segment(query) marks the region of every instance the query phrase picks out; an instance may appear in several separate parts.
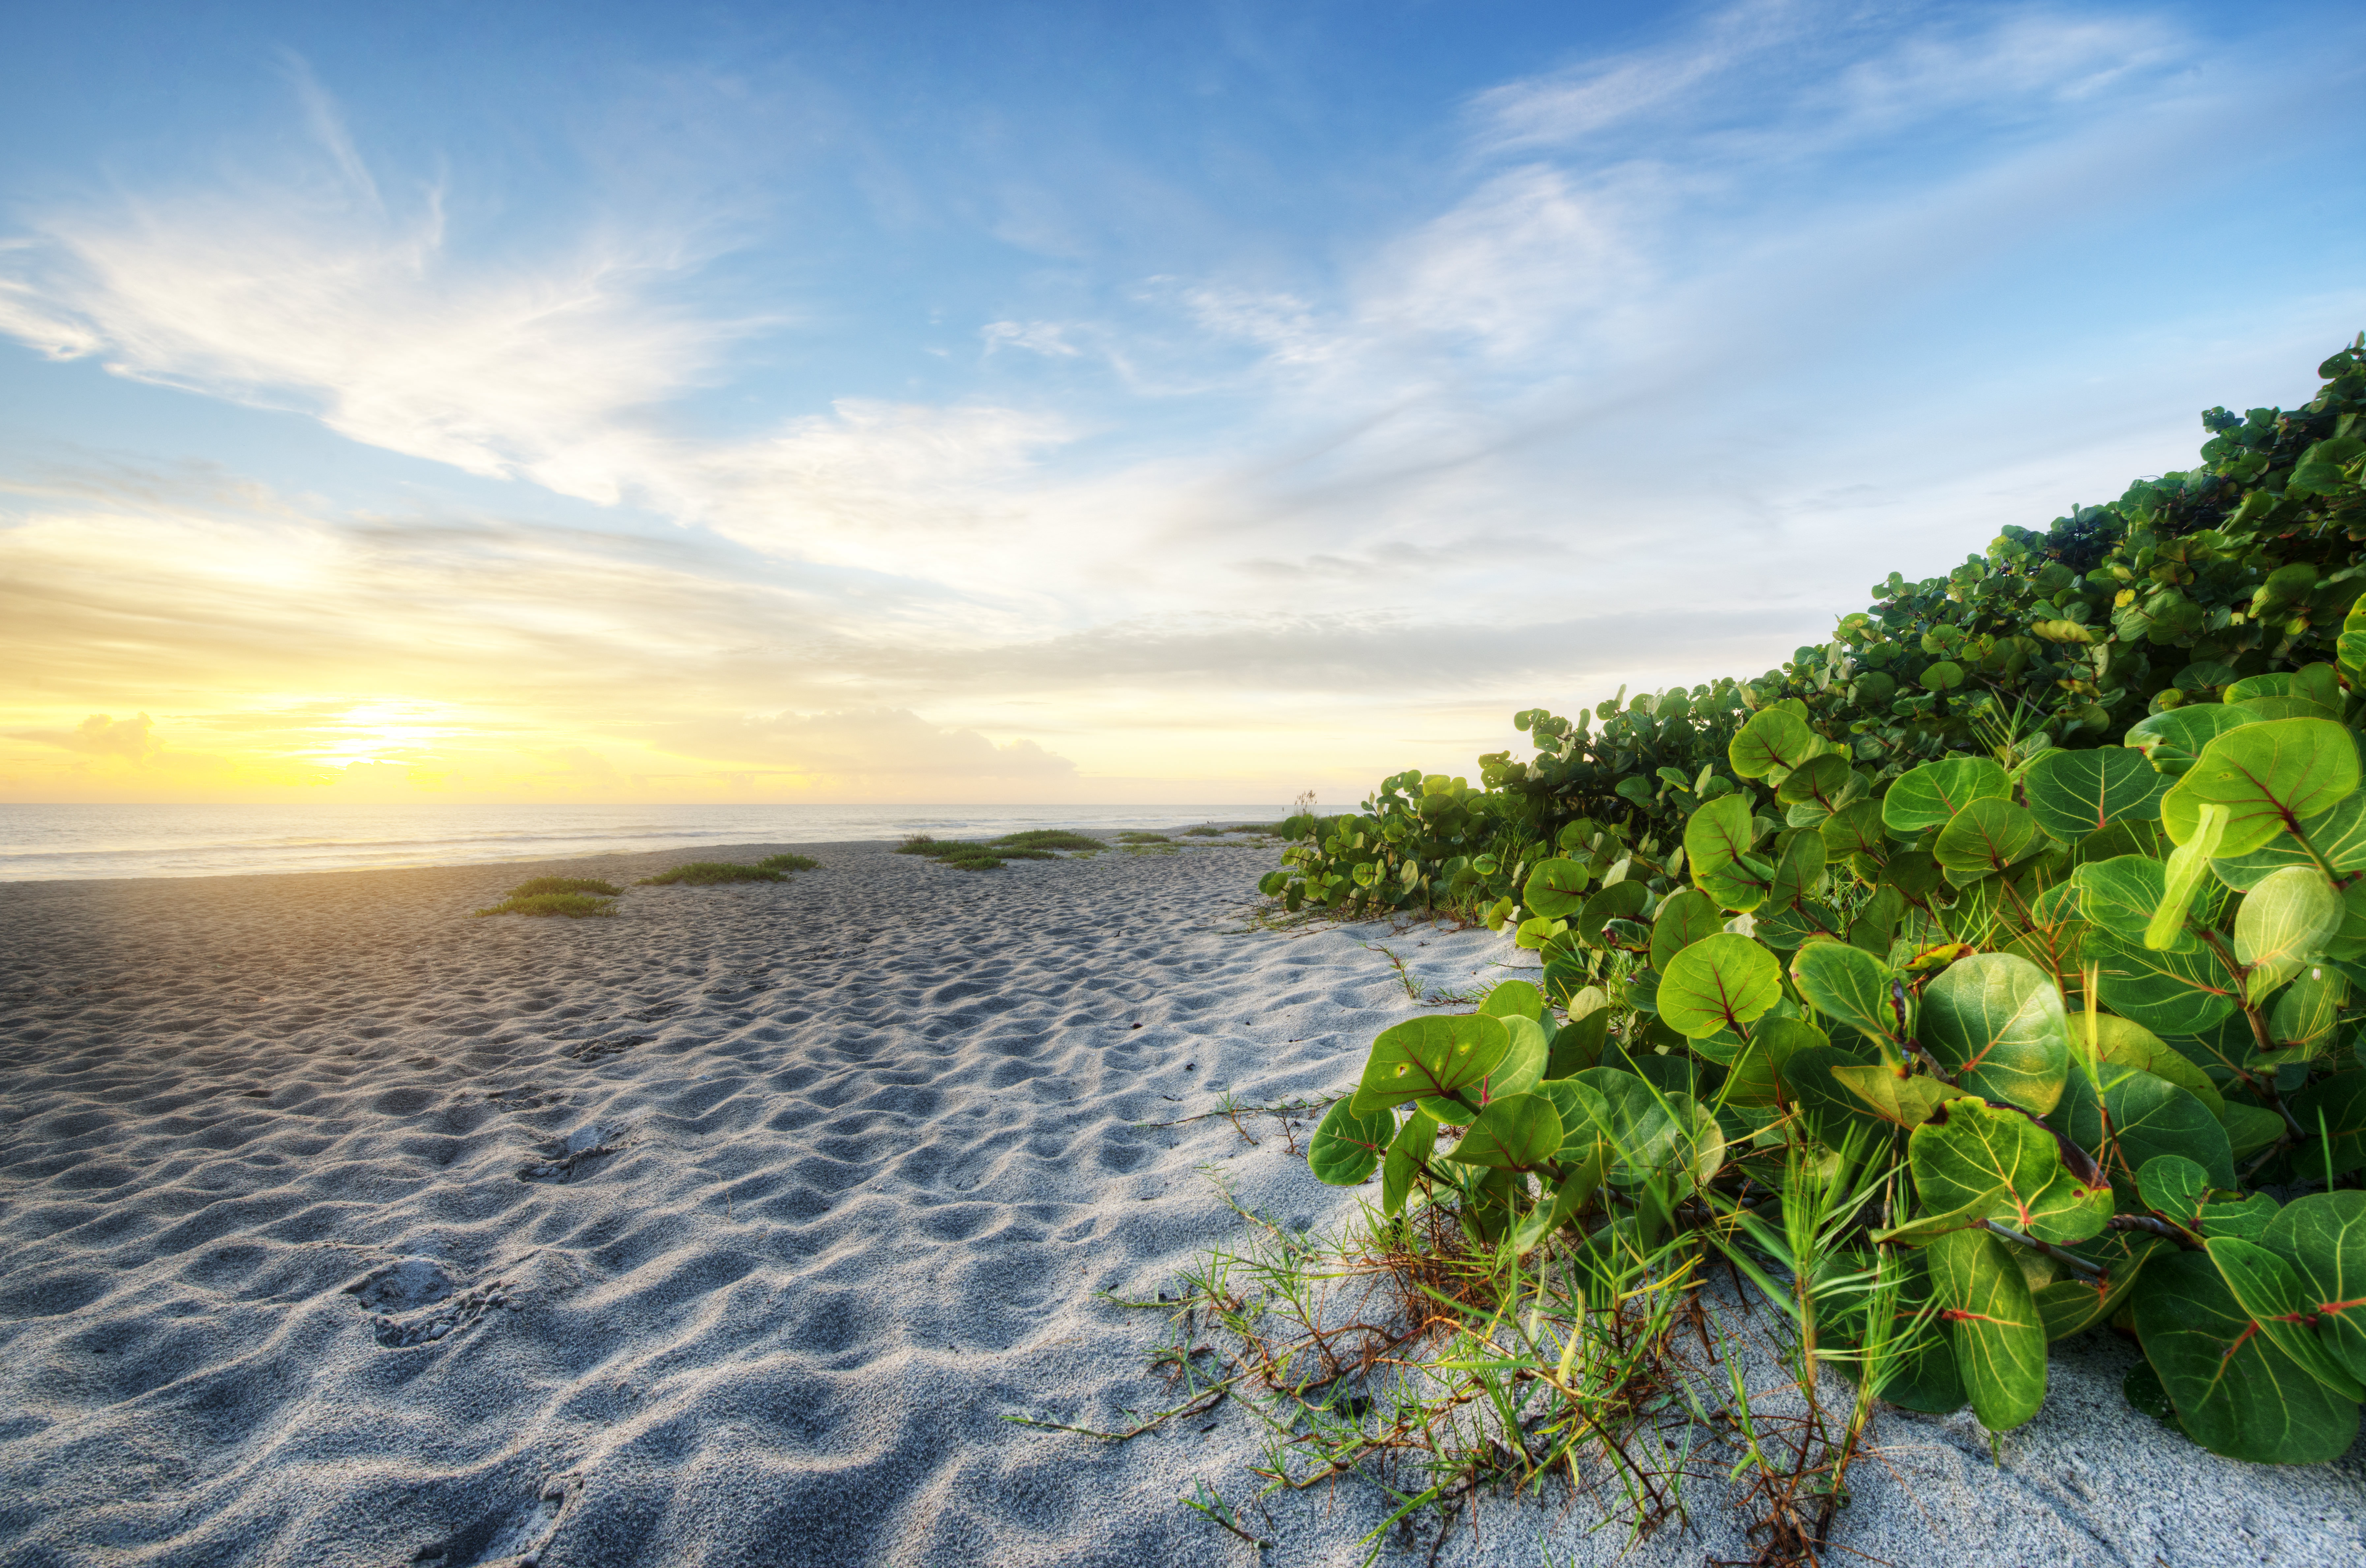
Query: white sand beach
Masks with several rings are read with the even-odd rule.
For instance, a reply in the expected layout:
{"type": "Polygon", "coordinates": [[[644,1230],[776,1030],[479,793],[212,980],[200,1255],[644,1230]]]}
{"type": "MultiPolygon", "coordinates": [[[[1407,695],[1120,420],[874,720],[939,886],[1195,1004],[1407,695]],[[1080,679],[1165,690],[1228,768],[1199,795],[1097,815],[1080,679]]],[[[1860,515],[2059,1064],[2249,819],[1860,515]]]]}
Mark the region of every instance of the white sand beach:
{"type": "MultiPolygon", "coordinates": [[[[1352,1083],[1374,1032],[1418,1010],[1380,942],[1428,988],[1472,990],[1530,959],[1485,930],[1248,927],[1253,881],[1272,853],[1234,844],[963,873],[869,844],[804,845],[823,865],[783,885],[632,889],[614,919],[470,919],[530,874],[637,876],[692,854],[444,869],[0,886],[0,1565],[559,1565],[1358,1563],[1388,1499],[1353,1481],[1273,1499],[1256,1518],[1262,1552],[1179,1503],[1198,1481],[1245,1500],[1263,1428],[1235,1402],[1121,1444],[1012,1425],[1008,1415],[1106,1427],[1169,1398],[1148,1359],[1166,1324],[1104,1297],[1155,1298],[1198,1254],[1247,1238],[1218,1189],[1289,1227],[1338,1226],[1358,1195],[1316,1184],[1274,1120],[1200,1119],[1227,1090],[1252,1103],[1334,1094],[1352,1083]]],[[[2129,1410],[2117,1387],[2135,1352],[2105,1331],[2057,1348],[2048,1405],[1995,1453],[1969,1418],[1882,1415],[1831,1559],[1914,1565],[2353,1563],[2366,1545],[2366,1444],[2335,1465],[2280,1471],[2218,1461],[2129,1410]]],[[[1738,1515],[1704,1485],[1688,1520],[1632,1547],[1565,1488],[1483,1505],[1436,1553],[1438,1562],[1689,1564],[1750,1556],[1738,1515]]],[[[1381,1562],[1429,1562],[1435,1532],[1384,1543],[1381,1562]]]]}

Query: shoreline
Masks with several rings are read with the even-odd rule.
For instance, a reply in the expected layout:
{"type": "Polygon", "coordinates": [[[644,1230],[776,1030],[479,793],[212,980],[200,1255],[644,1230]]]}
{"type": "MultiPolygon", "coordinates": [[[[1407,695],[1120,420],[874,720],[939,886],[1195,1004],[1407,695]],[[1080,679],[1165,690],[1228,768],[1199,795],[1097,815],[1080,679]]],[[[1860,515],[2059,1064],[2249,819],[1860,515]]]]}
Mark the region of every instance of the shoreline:
{"type": "MultiPolygon", "coordinates": [[[[824,863],[781,884],[632,889],[617,919],[470,919],[534,863],[0,885],[0,1563],[538,1564],[1245,1562],[1250,1550],[1177,1501],[1201,1481],[1237,1503],[1254,1491],[1263,1430],[1235,1404],[1121,1444],[1013,1426],[1013,1415],[1105,1428],[1169,1403],[1151,1357],[1173,1325],[1110,1300],[1155,1301],[1197,1257],[1248,1239],[1230,1200],[1293,1231],[1335,1229],[1368,1194],[1322,1187],[1269,1122],[1236,1133],[1218,1107],[1332,1095],[1352,1083],[1374,1032],[1419,1012],[1380,943],[1429,990],[1466,990],[1527,965],[1500,935],[1421,925],[1247,929],[1254,881],[1273,851],[1234,844],[963,873],[869,842],[734,846],[728,859],[794,848],[824,863]]],[[[2282,1472],[2220,1461],[2136,1416],[2116,1388],[2134,1354],[2104,1334],[2058,1347],[2048,1407],[1993,1461],[1970,1418],[1884,1416],[1835,1545],[1900,1563],[2342,1562],[2360,1549],[2366,1462],[2282,1472]]],[[[1437,1561],[1472,1563],[1620,1561],[1565,1486],[1538,1501],[1490,1499],[1437,1561]]],[[[1356,1563],[1388,1509],[1377,1487],[1349,1483],[1271,1499],[1268,1564],[1356,1563]]],[[[1662,1530],[1623,1560],[1651,1566],[1750,1555],[1737,1517],[1703,1487],[1689,1528],[1662,1530]]],[[[596,856],[618,882],[723,849],[596,856]]]]}

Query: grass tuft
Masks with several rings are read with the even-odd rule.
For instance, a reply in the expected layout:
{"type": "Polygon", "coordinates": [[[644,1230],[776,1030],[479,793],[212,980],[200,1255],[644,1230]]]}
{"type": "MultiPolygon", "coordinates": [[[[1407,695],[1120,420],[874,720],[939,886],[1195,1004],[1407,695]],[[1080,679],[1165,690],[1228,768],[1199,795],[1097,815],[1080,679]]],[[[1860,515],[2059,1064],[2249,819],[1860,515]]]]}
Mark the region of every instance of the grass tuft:
{"type": "Polygon", "coordinates": [[[1183,836],[1196,838],[1220,838],[1224,837],[1234,830],[1209,825],[1203,825],[1183,830],[1183,836]]]}
{"type": "Polygon", "coordinates": [[[760,868],[785,872],[817,870],[821,863],[809,856],[790,852],[784,852],[765,857],[754,863],[760,868]]]}
{"type": "Polygon", "coordinates": [[[780,882],[787,879],[784,872],[763,865],[712,862],[693,862],[676,866],[669,870],[639,880],[638,886],[713,886],[743,882],[780,882]]]}
{"type": "Polygon", "coordinates": [[[620,896],[622,889],[607,881],[599,879],[546,876],[529,880],[510,889],[506,897],[513,899],[532,897],[544,895],[570,894],[595,895],[602,897],[614,897],[620,896]]]}
{"type": "Polygon", "coordinates": [[[993,841],[997,847],[1041,851],[1098,852],[1108,846],[1100,840],[1070,829],[1031,829],[1006,835],[993,841]]]}
{"type": "Polygon", "coordinates": [[[1166,834],[1138,830],[1127,830],[1117,835],[1120,844],[1162,844],[1172,843],[1173,840],[1166,834]]]}
{"type": "MultiPolygon", "coordinates": [[[[539,892],[513,895],[500,904],[475,911],[477,917],[508,914],[579,918],[613,916],[616,912],[614,897],[597,897],[582,892],[539,892]]],[[[540,879],[552,882],[565,879],[540,879]]]]}

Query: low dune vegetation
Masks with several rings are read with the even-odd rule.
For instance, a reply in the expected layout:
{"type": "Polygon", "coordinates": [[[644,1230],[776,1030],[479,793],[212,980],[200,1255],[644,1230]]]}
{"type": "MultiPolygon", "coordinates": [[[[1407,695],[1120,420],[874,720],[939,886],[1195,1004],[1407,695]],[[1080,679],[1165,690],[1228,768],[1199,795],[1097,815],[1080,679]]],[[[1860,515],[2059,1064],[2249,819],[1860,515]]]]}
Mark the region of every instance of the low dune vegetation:
{"type": "Polygon", "coordinates": [[[2011,527],[1942,579],[1877,583],[1873,605],[1767,674],[1515,717],[1535,754],[1480,758],[1480,783],[1412,771],[1385,780],[1357,813],[1295,816],[1263,894],[1301,917],[1445,914],[1505,930],[1540,967],[1462,1013],[1420,1017],[1384,1032],[1307,1147],[1317,1178],[1379,1192],[1333,1253],[1216,1269],[1203,1293],[1251,1359],[1324,1368],[1282,1420],[1300,1456],[1272,1484],[1379,1465],[1415,1508],[1464,1506],[1474,1489],[1604,1466],[1645,1526],[1666,1512],[1666,1477],[1621,1439],[1708,1397],[1673,1372],[1679,1334],[1703,1337],[1686,1282],[1726,1277],[1780,1314],[1790,1391],[1780,1437],[1746,1420],[1753,1396],[1734,1378],[1768,1562],[1820,1562],[1876,1405],[1972,1413],[1993,1433],[2030,1421],[2045,1401],[2048,1343],[2106,1326],[2139,1343],[2126,1418],[2166,1421],[2213,1453],[2259,1463],[2323,1463],[2349,1450],[2366,1396],[2366,336],[2322,364],[2323,390],[2301,410],[2209,411],[2201,461],[2034,530],[2011,527]],[[1324,1318],[1323,1294],[1412,1274],[1398,1329],[1375,1317],[1370,1356],[1281,1330],[1324,1318]]]}

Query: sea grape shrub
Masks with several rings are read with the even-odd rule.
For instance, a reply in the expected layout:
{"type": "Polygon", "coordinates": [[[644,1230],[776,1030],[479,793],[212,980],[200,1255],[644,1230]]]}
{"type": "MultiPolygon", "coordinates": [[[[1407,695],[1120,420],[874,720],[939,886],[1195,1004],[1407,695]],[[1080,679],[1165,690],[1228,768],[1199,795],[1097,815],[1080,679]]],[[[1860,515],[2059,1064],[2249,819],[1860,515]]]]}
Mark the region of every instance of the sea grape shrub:
{"type": "Polygon", "coordinates": [[[1833,637],[1759,677],[1608,700],[1569,719],[1535,708],[1513,716],[1535,754],[1516,761],[1508,750],[1480,758],[1480,790],[1456,792],[1456,817],[1484,830],[1433,833],[1420,808],[1437,775],[1396,774],[1365,804],[1370,827],[1342,836],[1311,826],[1261,887],[1286,903],[1365,914],[1415,906],[1514,914],[1523,883],[1504,852],[1609,831],[1624,845],[1669,844],[1701,805],[1747,782],[1727,761],[1733,736],[1760,712],[1789,704],[1809,732],[1877,786],[1926,761],[1975,750],[2017,763],[2050,745],[2079,750],[2115,743],[2145,718],[2185,705],[2213,705],[2243,680],[2338,661],[2339,621],[2365,586],[2366,337],[2320,364],[2321,391],[2300,410],[2208,411],[2199,465],[2134,484],[2111,505],[2075,508],[2043,532],[2013,526],[1944,576],[1912,582],[1894,573],[1872,589],[1873,605],[1840,620],[1833,637]],[[1481,854],[1493,854],[1496,870],[1476,871],[1481,854]]]}
{"type": "Polygon", "coordinates": [[[1590,953],[1617,984],[1582,988],[1557,1010],[1546,988],[1507,981],[1472,1016],[1413,1019],[1376,1040],[1355,1093],[1332,1108],[1309,1148],[1316,1176],[1344,1185],[1381,1174],[1381,1210],[1448,1201],[1478,1237],[1527,1249],[1559,1235],[1586,1250],[1651,1241],[1688,1224],[1732,1240],[1765,1232],[1744,1201],[1868,1147],[1902,1173],[1887,1205],[1857,1220],[1860,1260],[1902,1281],[1908,1333],[1874,1371],[1882,1398],[1925,1412],[1969,1406],[1992,1429],[2019,1426],[2043,1404],[2048,1343],[2109,1320],[2135,1332],[2146,1356],[2130,1397],[2161,1393],[2181,1429],[2213,1452],[2261,1462],[2323,1462],[2354,1442],[2366,1378],[2366,1089],[2352,985],[2366,982],[2366,791],[2360,788],[2366,610],[2334,634],[2340,662],[2230,682],[2220,702],[2164,706],[2116,747],[2047,750],[2012,768],[1978,755],[1928,761],[1885,784],[1780,704],[1737,728],[1726,761],[1791,807],[1773,819],[1739,789],[1696,807],[1653,887],[1625,878],[1586,894],[1578,874],[1540,868],[1532,904],[1557,911],[1542,948],[1590,953]]]}

